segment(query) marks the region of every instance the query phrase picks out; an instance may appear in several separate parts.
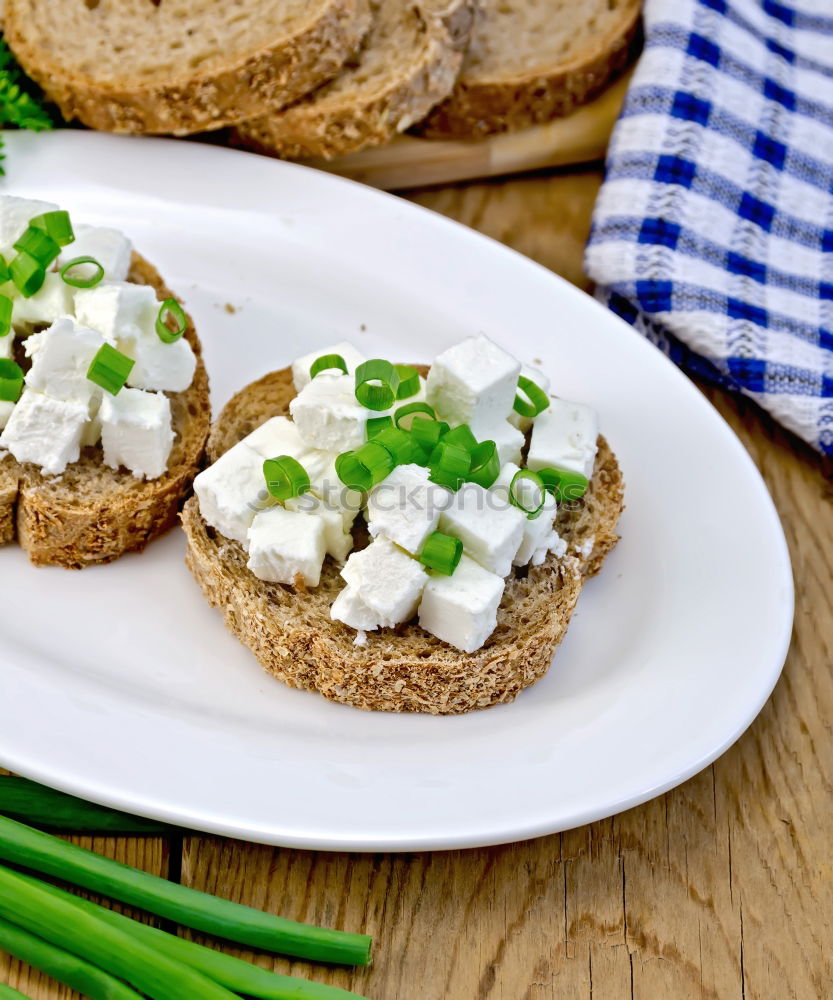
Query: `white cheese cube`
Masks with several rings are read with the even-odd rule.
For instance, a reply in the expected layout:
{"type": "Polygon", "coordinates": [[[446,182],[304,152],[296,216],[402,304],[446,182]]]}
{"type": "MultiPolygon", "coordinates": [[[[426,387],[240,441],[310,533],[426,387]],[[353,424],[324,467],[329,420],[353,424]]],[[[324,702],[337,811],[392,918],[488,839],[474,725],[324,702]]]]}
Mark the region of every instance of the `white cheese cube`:
{"type": "Polygon", "coordinates": [[[473,483],[465,483],[454,496],[451,505],[441,515],[439,524],[440,530],[461,540],[466,553],[490,571],[504,578],[509,573],[523,537],[526,517],[519,509],[502,501],[493,492],[473,483]]]}
{"type": "Polygon", "coordinates": [[[478,441],[491,440],[495,442],[499,461],[501,465],[508,463],[520,464],[522,448],[525,442],[524,434],[506,420],[500,420],[482,424],[477,423],[471,427],[478,441]]]}
{"type": "Polygon", "coordinates": [[[414,555],[418,555],[428,536],[437,529],[441,511],[451,503],[451,491],[430,482],[428,470],[418,465],[403,465],[397,467],[386,479],[375,487],[368,496],[367,509],[368,528],[371,537],[384,536],[414,555]]]}
{"type": "Polygon", "coordinates": [[[0,401],[0,431],[6,426],[15,406],[15,403],[8,401],[0,401]]]}
{"type": "MultiPolygon", "coordinates": [[[[368,359],[349,342],[343,341],[328,347],[324,347],[296,359],[292,364],[292,370],[293,382],[298,393],[310,382],[310,369],[313,363],[319,358],[326,355],[340,355],[345,362],[348,372],[352,378],[356,367],[368,359]]],[[[327,373],[321,373],[322,377],[332,377],[327,373]]]]}
{"type": "Polygon", "coordinates": [[[14,331],[11,331],[4,336],[0,337],[0,359],[8,359],[13,357],[14,351],[14,343],[15,339],[14,335],[14,331]]]}
{"type": "Polygon", "coordinates": [[[425,588],[419,608],[419,623],[422,628],[458,649],[470,653],[480,648],[496,627],[496,615],[504,589],[504,579],[490,572],[464,554],[452,576],[433,574],[425,588]]]}
{"type": "Polygon", "coordinates": [[[284,505],[287,510],[303,513],[320,518],[323,522],[326,553],[342,563],[346,560],[353,547],[353,538],[345,524],[341,512],[328,506],[323,500],[312,493],[308,492],[299,496],[287,500],[284,505]]]}
{"type": "Polygon", "coordinates": [[[79,459],[81,435],[88,418],[88,404],[72,400],[62,401],[26,388],[14,408],[0,437],[0,446],[5,447],[19,462],[31,462],[37,465],[48,475],[61,475],[69,463],[79,459]]]}
{"type": "Polygon", "coordinates": [[[598,418],[595,410],[585,405],[560,399],[553,399],[548,409],[537,416],[533,428],[527,463],[530,469],[537,470],[550,467],[579,473],[589,479],[592,475],[597,450],[598,418]]]}
{"type": "Polygon", "coordinates": [[[380,621],[387,625],[391,625],[406,621],[414,615],[424,587],[428,580],[428,574],[422,565],[381,535],[362,551],[352,553],[341,571],[341,575],[366,606],[379,615],[380,621]]]}
{"type": "Polygon", "coordinates": [[[277,416],[266,420],[242,440],[246,445],[265,459],[287,455],[297,459],[306,448],[294,422],[284,416],[277,416]]]}
{"type": "Polygon", "coordinates": [[[58,210],[58,206],[52,203],[28,199],[3,194],[0,198],[0,249],[8,257],[13,245],[28,227],[32,218],[50,211],[58,210]]]}
{"type": "Polygon", "coordinates": [[[465,423],[487,426],[500,420],[506,420],[513,407],[520,365],[514,358],[486,337],[482,335],[467,339],[439,355],[431,366],[427,381],[427,402],[434,407],[440,417],[453,425],[465,423]]]}
{"type": "Polygon", "coordinates": [[[70,260],[83,256],[91,256],[103,266],[106,279],[114,281],[125,281],[130,268],[132,245],[129,239],[120,231],[112,228],[82,225],[74,225],[75,241],[63,248],[59,260],[59,269],[70,260]]]}
{"type": "Polygon", "coordinates": [[[28,338],[25,347],[26,354],[33,359],[31,368],[26,376],[27,387],[60,400],[74,400],[86,406],[99,388],[87,378],[87,372],[94,357],[105,341],[96,331],[77,325],[71,318],[65,317],[58,320],[47,329],[28,338]]]}
{"type": "Polygon", "coordinates": [[[362,600],[356,589],[347,584],[340,592],[333,603],[330,611],[331,619],[342,622],[350,627],[362,632],[375,630],[380,627],[387,627],[397,624],[385,620],[362,600]]]}
{"type": "Polygon", "coordinates": [[[154,330],[130,341],[118,340],[120,350],[135,361],[127,381],[128,386],[145,389],[174,392],[184,391],[191,383],[196,367],[196,358],[190,344],[183,337],[172,343],[166,343],[161,341],[154,330]]]}
{"type": "Polygon", "coordinates": [[[376,415],[359,404],[355,397],[355,382],[352,374],[317,378],[309,382],[290,403],[290,412],[307,447],[342,453],[358,448],[365,442],[365,427],[368,417],[376,415]]]}
{"type": "MultiPolygon", "coordinates": [[[[553,524],[557,508],[557,502],[553,494],[546,492],[541,513],[534,519],[525,518],[523,537],[512,564],[518,566],[525,565],[530,562],[534,565],[540,565],[550,549],[558,544],[558,536],[554,530],[553,524]]],[[[502,467],[499,477],[490,489],[501,502],[510,505],[509,492],[514,475],[521,470],[516,463],[508,463],[502,467]]]]}
{"type": "Polygon", "coordinates": [[[345,531],[349,531],[357,515],[364,505],[364,494],[348,487],[339,479],[335,469],[335,462],[339,452],[309,451],[303,454],[300,460],[310,475],[312,493],[321,498],[329,509],[338,511],[343,521],[345,531]]]}
{"type": "Polygon", "coordinates": [[[258,513],[254,518],[248,532],[248,567],[258,578],[271,582],[293,584],[299,576],[307,587],[318,586],[326,549],[324,520],[320,517],[288,510],[281,506],[276,506],[258,513]]]}
{"type": "Polygon", "coordinates": [[[103,390],[99,390],[99,393],[91,398],[89,405],[89,414],[87,422],[82,433],[81,443],[81,447],[95,446],[101,441],[102,426],[100,410],[100,406],[103,396],[103,390]]]}
{"type": "Polygon", "coordinates": [[[110,342],[133,341],[145,331],[155,333],[155,322],[160,306],[153,287],[122,281],[104,281],[92,288],[76,290],[75,299],[75,314],[78,322],[101,333],[110,342]]]}
{"type": "Polygon", "coordinates": [[[42,286],[35,294],[28,298],[19,295],[13,299],[12,324],[17,330],[29,331],[34,325],[51,324],[61,317],[73,315],[73,289],[55,272],[47,272],[42,286]]]}
{"type": "Polygon", "coordinates": [[[226,537],[246,546],[247,532],[256,514],[273,504],[266,487],[263,471],[263,457],[241,442],[234,446],[209,467],[198,474],[194,481],[194,491],[198,499],[201,515],[206,522],[226,537]]]}
{"type": "Polygon", "coordinates": [[[115,469],[124,466],[137,478],[156,479],[165,472],[174,437],[171,421],[170,401],[162,393],[150,393],[135,389],[123,388],[117,395],[103,394],[99,412],[105,465],[115,469]]]}
{"type": "MultiPolygon", "coordinates": [[[[522,366],[520,375],[531,380],[545,393],[549,394],[550,380],[545,373],[536,368],[528,366],[522,366]]],[[[508,418],[510,423],[524,433],[529,430],[533,423],[533,418],[525,417],[521,416],[518,412],[513,409],[508,418]]]]}

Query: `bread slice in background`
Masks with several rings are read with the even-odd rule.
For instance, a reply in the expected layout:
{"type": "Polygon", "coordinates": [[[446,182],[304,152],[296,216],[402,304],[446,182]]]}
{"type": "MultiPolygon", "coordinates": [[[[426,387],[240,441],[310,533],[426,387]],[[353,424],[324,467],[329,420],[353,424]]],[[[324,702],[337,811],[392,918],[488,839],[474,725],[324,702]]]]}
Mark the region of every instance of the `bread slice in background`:
{"type": "MultiPolygon", "coordinates": [[[[559,511],[556,527],[569,546],[561,561],[550,554],[542,565],[522,568],[509,580],[498,613],[498,627],[480,650],[465,655],[412,623],[368,633],[365,646],[354,645],[356,631],[330,619],[330,606],[344,585],[335,561],[326,559],[319,586],[307,592],[258,579],[248,570],[245,549],[206,525],[194,496],[183,507],[182,520],[188,540],[187,564],[211,605],[222,611],[227,628],[250,649],[268,672],[292,687],[316,691],[330,699],[363,709],[448,714],[461,713],[508,701],[545,674],[568,625],[585,578],[597,572],[618,539],[616,527],[623,503],[623,484],[616,458],[602,437],[590,488],[581,502],[559,511]]],[[[285,414],[295,393],[290,369],[283,369],[247,386],[225,406],[209,437],[208,460],[213,461],[271,416],[285,414]]],[[[367,543],[361,517],[353,531],[357,547],[367,543]]]]}
{"type": "MultiPolygon", "coordinates": [[[[174,525],[180,507],[201,464],[210,425],[210,408],[207,376],[194,326],[189,316],[185,335],[197,356],[197,366],[190,387],[181,393],[166,393],[171,403],[173,429],[176,435],[165,474],[154,480],[142,480],[104,465],[100,446],[84,448],[78,462],[71,463],[60,478],[44,476],[35,465],[17,463],[9,453],[0,462],[0,542],[18,541],[34,564],[81,568],[92,564],[109,562],[126,553],[139,550],[174,525]]],[[[153,286],[160,301],[173,295],[150,264],[134,252],[128,281],[153,286]]]]}
{"type": "Polygon", "coordinates": [[[335,75],[359,44],[370,23],[366,0],[143,0],[5,0],[5,37],[19,62],[58,106],[66,119],[76,118],[92,128],[114,132],[187,134],[231,124],[289,104],[335,75]]]}
{"type": "Polygon", "coordinates": [[[477,18],[457,85],[451,95],[431,112],[418,130],[425,136],[475,138],[504,131],[520,129],[564,115],[597,94],[629,60],[637,31],[642,0],[483,0],[481,15],[477,18]]]}
{"type": "Polygon", "coordinates": [[[462,52],[471,32],[476,0],[424,0],[416,4],[401,0],[376,0],[373,5],[373,24],[355,60],[335,78],[297,104],[241,124],[231,139],[248,148],[284,158],[332,157],[387,142],[425,116],[438,102],[451,93],[463,60],[462,52]]]}

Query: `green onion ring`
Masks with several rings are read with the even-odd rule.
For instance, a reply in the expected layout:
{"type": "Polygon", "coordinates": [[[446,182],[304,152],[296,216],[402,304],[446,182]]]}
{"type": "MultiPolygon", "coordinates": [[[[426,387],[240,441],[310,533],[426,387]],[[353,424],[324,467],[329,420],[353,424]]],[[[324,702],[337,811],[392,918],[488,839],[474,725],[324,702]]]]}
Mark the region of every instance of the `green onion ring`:
{"type": "Polygon", "coordinates": [[[463,551],[463,544],[461,540],[436,530],[428,537],[419,555],[420,562],[429,568],[447,576],[452,575],[459,564],[463,551]]]}
{"type": "Polygon", "coordinates": [[[579,499],[586,493],[589,486],[589,481],[586,477],[579,473],[562,469],[550,468],[538,469],[538,473],[546,489],[554,494],[556,499],[559,504],[579,499]]]}
{"type": "Polygon", "coordinates": [[[525,513],[529,519],[534,519],[543,508],[546,497],[546,490],[542,478],[539,474],[528,469],[520,469],[513,477],[509,490],[509,497],[510,503],[525,513]],[[533,503],[526,502],[520,492],[526,482],[538,488],[539,500],[533,503]]]}
{"type": "Polygon", "coordinates": [[[0,359],[0,401],[16,403],[22,393],[24,382],[24,373],[20,366],[11,359],[0,359]]]}
{"type": "Polygon", "coordinates": [[[420,388],[420,380],[418,371],[412,366],[398,364],[394,366],[400,380],[396,395],[399,400],[410,398],[418,393],[420,388]]]}
{"type": "Polygon", "coordinates": [[[60,270],[60,276],[66,284],[72,287],[85,289],[97,286],[104,279],[105,270],[102,264],[91,256],[79,256],[68,261],[60,270]],[[74,276],[70,272],[78,267],[90,264],[96,269],[90,277],[74,276]]]}
{"type": "Polygon", "coordinates": [[[468,424],[461,424],[456,427],[448,431],[443,437],[443,441],[449,444],[453,444],[470,452],[477,444],[477,439],[471,430],[468,424]]]}
{"type": "Polygon", "coordinates": [[[535,382],[524,376],[519,376],[518,387],[524,395],[516,394],[513,409],[523,417],[533,418],[549,407],[549,397],[535,382]]]}
{"type": "Polygon", "coordinates": [[[181,304],[173,296],[164,300],[160,307],[156,320],[155,329],[160,340],[168,344],[172,343],[180,339],[187,329],[188,321],[186,314],[181,304]],[[168,317],[172,317],[176,325],[173,331],[167,324],[168,317]]]}
{"type": "Polygon", "coordinates": [[[429,457],[430,481],[454,490],[458,489],[469,473],[471,464],[470,453],[464,449],[452,444],[446,444],[443,439],[436,447],[429,457]]]}
{"type": "Polygon", "coordinates": [[[57,243],[61,246],[65,246],[74,241],[75,237],[71,223],[69,213],[63,210],[55,210],[32,218],[29,223],[30,227],[41,230],[46,233],[57,243]]]}
{"type": "Polygon", "coordinates": [[[376,411],[386,410],[392,407],[396,399],[396,395],[399,385],[399,375],[391,363],[382,359],[373,359],[363,363],[356,368],[355,375],[356,384],[355,395],[359,403],[369,409],[376,411]]]}
{"type": "Polygon", "coordinates": [[[105,342],[93,358],[88,370],[86,377],[112,395],[117,395],[124,386],[131,371],[135,365],[135,361],[105,342]]]}
{"type": "Polygon", "coordinates": [[[374,437],[374,441],[388,450],[393,458],[396,465],[407,464],[413,459],[415,445],[410,434],[400,429],[393,427],[388,427],[374,437]]]}
{"type": "Polygon", "coordinates": [[[337,457],[335,463],[336,473],[341,481],[349,488],[362,492],[366,492],[383,480],[392,472],[395,464],[394,459],[388,449],[374,441],[370,441],[357,450],[343,453],[337,457]]]}
{"type": "Polygon", "coordinates": [[[487,440],[477,444],[470,452],[471,467],[467,477],[469,481],[476,483],[487,489],[494,484],[500,472],[500,461],[495,441],[487,440]]]}
{"type": "Polygon", "coordinates": [[[405,430],[411,430],[411,421],[407,427],[402,427],[402,422],[406,417],[421,413],[427,414],[432,420],[436,420],[436,415],[434,409],[428,404],[424,402],[413,402],[398,407],[394,412],[393,418],[396,426],[405,430]]]}
{"type": "Polygon", "coordinates": [[[8,335],[11,329],[11,324],[13,308],[13,302],[11,298],[4,295],[0,295],[0,338],[8,335]]]}
{"type": "Polygon", "coordinates": [[[44,269],[50,265],[60,254],[60,245],[45,231],[30,225],[13,245],[14,249],[31,257],[44,269]]]}
{"type": "Polygon", "coordinates": [[[11,279],[11,273],[9,265],[4,256],[0,253],[0,284],[7,282],[11,279]]]}
{"type": "Polygon", "coordinates": [[[369,418],[366,422],[365,428],[366,432],[366,439],[368,441],[377,436],[383,431],[389,428],[393,428],[393,419],[388,415],[373,418],[369,418]]]}
{"type": "Polygon", "coordinates": [[[28,298],[35,294],[42,286],[45,280],[46,272],[37,260],[25,253],[20,253],[12,259],[10,267],[10,275],[15,285],[24,297],[28,298]]]}
{"type": "Polygon", "coordinates": [[[310,491],[310,478],[304,466],[291,456],[283,455],[274,458],[266,459],[263,464],[263,474],[269,494],[282,502],[310,491]]]}
{"type": "Polygon", "coordinates": [[[318,357],[311,365],[309,373],[312,380],[321,372],[335,370],[339,370],[344,374],[348,374],[347,366],[343,356],[336,354],[331,354],[318,357]]]}
{"type": "Polygon", "coordinates": [[[444,435],[449,429],[449,425],[443,421],[416,416],[411,423],[411,433],[413,438],[421,447],[425,451],[429,453],[433,451],[444,435]]]}

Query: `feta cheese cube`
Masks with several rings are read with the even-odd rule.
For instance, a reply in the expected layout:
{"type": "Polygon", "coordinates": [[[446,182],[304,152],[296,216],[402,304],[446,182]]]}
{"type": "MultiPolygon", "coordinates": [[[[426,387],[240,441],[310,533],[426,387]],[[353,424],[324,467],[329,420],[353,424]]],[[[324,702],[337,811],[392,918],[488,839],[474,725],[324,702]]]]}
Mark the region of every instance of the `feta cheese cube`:
{"type": "Polygon", "coordinates": [[[299,575],[307,586],[314,587],[319,584],[322,565],[325,557],[325,526],[322,518],[288,510],[281,506],[275,506],[256,514],[248,531],[247,539],[249,556],[248,567],[258,578],[271,582],[293,584],[299,575]]]}
{"type": "MultiPolygon", "coordinates": [[[[297,359],[292,364],[292,370],[293,382],[298,393],[310,382],[310,367],[320,357],[333,354],[340,355],[346,363],[348,373],[352,376],[356,367],[368,359],[349,342],[343,341],[328,347],[321,348],[297,359]]],[[[323,377],[332,377],[327,373],[321,373],[323,377]]]]}
{"type": "Polygon", "coordinates": [[[317,378],[307,383],[301,391],[290,403],[290,412],[307,447],[342,453],[362,446],[365,440],[367,418],[374,414],[359,404],[355,397],[355,383],[352,375],[317,378]]]}
{"type": "MultiPolygon", "coordinates": [[[[548,551],[558,543],[558,536],[554,530],[553,524],[558,504],[553,494],[546,493],[543,507],[539,515],[534,519],[525,518],[523,537],[512,564],[518,566],[525,565],[530,562],[534,565],[541,565],[548,551]]],[[[499,475],[491,490],[501,502],[509,505],[509,490],[515,474],[520,470],[518,465],[510,462],[503,466],[499,475]]]]}
{"type": "Polygon", "coordinates": [[[47,329],[28,338],[25,347],[26,354],[33,359],[31,367],[26,376],[26,385],[32,389],[59,400],[74,400],[86,406],[99,388],[86,377],[93,358],[104,342],[100,334],[93,330],[77,325],[71,318],[65,317],[58,320],[47,329]]]}
{"type": "Polygon", "coordinates": [[[15,406],[0,437],[0,446],[5,447],[19,462],[30,462],[37,465],[48,475],[61,475],[69,463],[79,459],[81,435],[88,418],[88,404],[72,400],[59,400],[27,388],[15,406]]]}
{"type": "Polygon", "coordinates": [[[8,401],[0,401],[0,431],[6,426],[15,406],[15,403],[8,401]]]}
{"type": "Polygon", "coordinates": [[[341,563],[345,561],[353,547],[353,538],[345,524],[341,512],[328,506],[323,500],[312,493],[308,492],[300,496],[288,499],[284,505],[286,509],[321,518],[324,525],[326,554],[331,556],[341,563]]]}
{"type": "Polygon", "coordinates": [[[91,256],[104,267],[105,278],[115,281],[123,281],[127,278],[131,263],[132,245],[129,239],[120,231],[112,228],[79,224],[74,226],[75,240],[62,250],[59,260],[59,269],[70,260],[82,256],[91,256]]]}
{"type": "Polygon", "coordinates": [[[452,576],[433,574],[425,588],[419,608],[419,625],[427,631],[460,650],[470,653],[480,648],[495,629],[497,612],[504,589],[504,579],[486,569],[464,554],[452,576]]]}
{"type": "Polygon", "coordinates": [[[36,216],[59,209],[56,204],[6,195],[2,195],[0,199],[0,250],[8,256],[14,244],[27,228],[31,219],[36,216]]]}
{"type": "Polygon", "coordinates": [[[172,343],[162,342],[154,330],[131,339],[119,339],[118,344],[120,350],[135,361],[127,380],[128,387],[175,392],[181,392],[191,384],[196,367],[196,357],[188,341],[182,338],[172,343]]]}
{"type": "Polygon", "coordinates": [[[419,553],[426,539],[437,527],[442,509],[449,505],[452,495],[450,491],[429,481],[429,470],[417,465],[403,465],[397,467],[386,479],[375,487],[368,496],[367,509],[368,528],[371,537],[384,536],[415,556],[419,553]]]}
{"type": "Polygon", "coordinates": [[[247,542],[247,533],[256,513],[272,506],[274,502],[267,491],[263,473],[263,457],[241,442],[234,446],[209,467],[197,475],[194,481],[194,491],[197,497],[203,519],[227,538],[234,540],[245,546],[247,542]]]}
{"type": "Polygon", "coordinates": [[[498,458],[501,465],[508,463],[520,464],[522,449],[526,440],[523,433],[506,420],[491,421],[487,424],[475,423],[472,427],[473,432],[479,441],[490,440],[494,441],[497,449],[498,458]]]}
{"type": "Polygon", "coordinates": [[[15,339],[13,330],[0,338],[0,359],[8,359],[13,357],[14,351],[14,343],[15,339]]]}
{"type": "Polygon", "coordinates": [[[394,623],[386,621],[363,601],[355,588],[347,585],[340,591],[331,607],[330,614],[332,620],[340,621],[348,626],[357,630],[361,633],[375,630],[380,627],[391,627],[394,623]]]}
{"type": "Polygon", "coordinates": [[[126,467],[136,478],[158,479],[166,470],[168,458],[174,441],[174,433],[172,429],[170,402],[165,395],[124,388],[116,395],[104,394],[100,405],[101,435],[105,464],[112,468],[126,467]]]}
{"type": "Polygon", "coordinates": [[[41,324],[51,324],[61,317],[71,316],[73,312],[73,290],[56,272],[47,272],[43,284],[39,290],[29,298],[18,296],[13,299],[12,316],[12,325],[17,329],[28,332],[33,326],[41,324]]]}
{"type": "Polygon", "coordinates": [[[294,422],[284,416],[277,416],[267,420],[243,439],[246,445],[265,459],[288,455],[297,459],[306,448],[294,422]]]}
{"type": "Polygon", "coordinates": [[[454,496],[449,508],[441,514],[439,525],[441,531],[459,538],[463,543],[464,551],[485,568],[501,577],[505,577],[510,571],[523,537],[526,515],[517,508],[501,501],[494,493],[474,483],[465,483],[454,496]]]}
{"type": "Polygon", "coordinates": [[[97,331],[110,343],[131,342],[146,331],[155,333],[155,322],[160,304],[152,287],[121,281],[103,281],[93,288],[76,290],[75,299],[75,314],[78,322],[97,331]]]}
{"type": "Polygon", "coordinates": [[[341,572],[343,578],[365,605],[378,615],[381,624],[392,625],[406,621],[414,615],[424,587],[428,580],[428,574],[422,565],[383,536],[379,536],[364,549],[351,554],[341,572]]]}
{"type": "Polygon", "coordinates": [[[364,495],[360,492],[347,487],[339,478],[335,470],[335,462],[339,452],[315,451],[307,451],[300,458],[310,476],[311,492],[322,500],[329,509],[338,511],[343,521],[345,531],[349,531],[357,515],[364,505],[364,495]]]}
{"type": "Polygon", "coordinates": [[[520,365],[514,358],[486,337],[482,335],[467,339],[439,355],[432,364],[427,381],[427,402],[435,408],[441,418],[453,425],[465,423],[487,426],[500,420],[506,420],[513,407],[520,365]]]}
{"type": "Polygon", "coordinates": [[[536,470],[550,467],[579,473],[589,479],[592,475],[597,451],[598,417],[592,408],[582,404],[554,398],[549,409],[539,414],[534,423],[527,462],[529,469],[536,470]]]}
{"type": "MultiPolygon", "coordinates": [[[[536,368],[528,366],[522,366],[520,375],[531,380],[545,393],[549,393],[550,384],[550,380],[545,373],[536,368]]],[[[524,433],[529,430],[533,423],[533,418],[524,417],[513,409],[508,418],[510,423],[524,433]]]]}
{"type": "Polygon", "coordinates": [[[89,408],[89,417],[82,433],[81,444],[82,448],[96,445],[101,441],[102,428],[102,424],[100,412],[100,406],[103,395],[103,390],[100,390],[98,394],[93,396],[90,401],[89,408]]]}

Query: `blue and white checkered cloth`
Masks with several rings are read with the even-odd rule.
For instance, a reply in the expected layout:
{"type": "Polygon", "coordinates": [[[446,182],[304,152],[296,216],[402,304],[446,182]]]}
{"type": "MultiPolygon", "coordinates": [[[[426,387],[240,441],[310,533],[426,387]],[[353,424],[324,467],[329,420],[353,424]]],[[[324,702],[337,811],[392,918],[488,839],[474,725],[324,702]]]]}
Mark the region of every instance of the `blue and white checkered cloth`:
{"type": "Polygon", "coordinates": [[[686,369],[749,395],[787,427],[825,454],[833,454],[833,0],[805,0],[788,6],[774,0],[647,0],[645,10],[646,45],[612,138],[605,180],[597,202],[585,263],[602,299],[686,369]]]}

